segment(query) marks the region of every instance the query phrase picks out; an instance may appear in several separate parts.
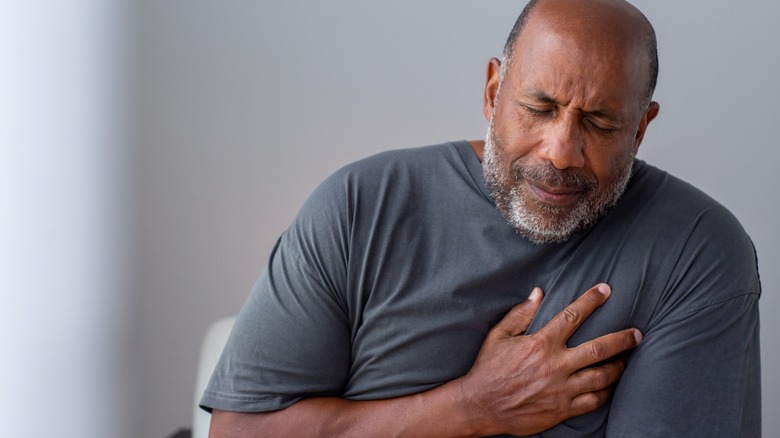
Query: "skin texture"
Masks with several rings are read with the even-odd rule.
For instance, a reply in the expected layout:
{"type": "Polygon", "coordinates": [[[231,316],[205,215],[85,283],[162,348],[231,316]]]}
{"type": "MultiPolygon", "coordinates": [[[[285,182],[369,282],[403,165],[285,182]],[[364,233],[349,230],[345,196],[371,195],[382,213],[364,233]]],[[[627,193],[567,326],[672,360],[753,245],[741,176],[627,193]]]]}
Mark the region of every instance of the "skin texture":
{"type": "MultiPolygon", "coordinates": [[[[337,398],[307,398],[279,411],[264,413],[239,413],[214,410],[210,433],[212,437],[286,436],[484,436],[505,433],[523,436],[543,431],[573,416],[589,412],[606,402],[626,363],[615,358],[639,344],[642,335],[632,328],[612,333],[570,349],[565,340],[609,297],[610,289],[604,284],[592,287],[536,333],[524,335],[544,295],[538,288],[529,299],[517,305],[489,332],[469,373],[432,390],[393,399],[355,402],[337,398]]],[[[598,189],[608,186],[639,147],[647,126],[659,111],[656,102],[643,109],[640,97],[648,82],[646,51],[636,49],[646,22],[637,18],[635,8],[621,1],[543,0],[534,10],[516,43],[515,53],[502,84],[499,99],[500,61],[493,59],[488,63],[484,111],[501,143],[503,158],[496,164],[508,174],[513,165],[549,165],[560,170],[572,169],[594,180],[598,189]]],[[[532,182],[510,177],[506,184],[520,187],[532,201],[526,207],[545,218],[544,204],[555,204],[565,210],[580,194],[563,192],[556,187],[534,186],[532,182]]],[[[471,142],[481,160],[484,143],[471,142]]]]}

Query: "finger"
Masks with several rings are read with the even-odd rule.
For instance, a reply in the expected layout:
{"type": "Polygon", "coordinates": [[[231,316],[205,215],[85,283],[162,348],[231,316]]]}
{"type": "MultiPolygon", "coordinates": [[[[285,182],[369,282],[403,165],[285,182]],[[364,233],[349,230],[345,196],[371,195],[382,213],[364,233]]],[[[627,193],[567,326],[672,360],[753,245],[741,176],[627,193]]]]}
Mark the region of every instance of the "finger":
{"type": "Polygon", "coordinates": [[[565,308],[559,313],[542,329],[538,332],[548,335],[553,339],[565,342],[593,312],[597,308],[607,300],[611,291],[610,287],[603,283],[591,288],[576,300],[565,308]]]}
{"type": "Polygon", "coordinates": [[[617,381],[625,370],[626,362],[624,358],[620,358],[597,367],[587,368],[574,373],[569,379],[569,385],[572,389],[574,394],[582,394],[599,391],[608,387],[617,381]]]}
{"type": "Polygon", "coordinates": [[[570,415],[575,416],[582,415],[595,410],[606,402],[609,398],[612,392],[612,387],[597,391],[581,394],[573,398],[570,405],[570,415]]]}
{"type": "Polygon", "coordinates": [[[495,334],[502,337],[515,336],[522,334],[529,327],[542,300],[543,296],[542,290],[537,287],[532,292],[527,300],[513,307],[501,321],[496,325],[491,333],[495,334]]]}
{"type": "Polygon", "coordinates": [[[570,349],[567,353],[571,365],[576,369],[583,368],[610,358],[618,354],[636,347],[642,341],[642,335],[640,331],[632,328],[605,335],[570,349]]]}

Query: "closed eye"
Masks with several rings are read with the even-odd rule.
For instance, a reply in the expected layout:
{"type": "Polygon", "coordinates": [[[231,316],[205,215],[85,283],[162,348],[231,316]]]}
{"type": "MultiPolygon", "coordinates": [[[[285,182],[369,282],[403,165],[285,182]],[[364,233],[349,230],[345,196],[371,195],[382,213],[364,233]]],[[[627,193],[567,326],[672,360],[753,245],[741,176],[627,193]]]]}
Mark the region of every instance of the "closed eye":
{"type": "Polygon", "coordinates": [[[522,105],[526,112],[532,115],[541,117],[545,117],[552,116],[554,112],[554,109],[548,108],[537,108],[527,105],[522,105]]]}
{"type": "Polygon", "coordinates": [[[588,119],[586,119],[586,123],[593,129],[597,132],[603,134],[612,134],[618,131],[618,128],[607,127],[603,126],[596,122],[592,120],[588,119]]]}

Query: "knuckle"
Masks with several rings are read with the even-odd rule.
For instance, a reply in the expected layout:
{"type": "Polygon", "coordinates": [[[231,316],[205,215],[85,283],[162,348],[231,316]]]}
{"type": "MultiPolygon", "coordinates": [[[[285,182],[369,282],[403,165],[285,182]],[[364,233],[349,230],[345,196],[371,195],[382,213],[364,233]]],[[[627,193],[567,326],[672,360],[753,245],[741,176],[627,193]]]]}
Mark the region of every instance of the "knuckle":
{"type": "Polygon", "coordinates": [[[556,375],[556,369],[554,365],[549,363],[542,363],[538,368],[540,377],[543,379],[549,379],[556,375]]]}
{"type": "Polygon", "coordinates": [[[584,390],[590,392],[602,390],[607,387],[612,383],[612,379],[609,373],[601,369],[593,369],[586,371],[582,374],[581,387],[584,390]]]}
{"type": "Polygon", "coordinates": [[[485,340],[486,341],[494,339],[499,338],[505,335],[505,330],[503,330],[500,326],[496,326],[489,330],[485,340]]]}
{"type": "Polygon", "coordinates": [[[629,350],[636,347],[636,342],[634,336],[629,332],[623,332],[617,333],[610,337],[610,343],[614,346],[615,350],[621,352],[629,350]]]}
{"type": "Polygon", "coordinates": [[[597,409],[602,403],[598,393],[589,393],[583,395],[582,405],[588,411],[597,409]]]}
{"type": "Polygon", "coordinates": [[[527,339],[528,345],[527,343],[528,354],[529,356],[534,355],[543,355],[545,350],[547,349],[547,341],[544,336],[540,336],[537,334],[530,336],[527,339]]]}
{"type": "Polygon", "coordinates": [[[521,305],[513,307],[510,311],[511,317],[517,319],[521,319],[529,317],[531,313],[526,307],[526,306],[521,305]]]}
{"type": "Polygon", "coordinates": [[[576,399],[572,407],[571,414],[579,415],[596,410],[607,401],[610,393],[608,390],[599,390],[597,391],[580,394],[576,399]]]}
{"type": "Polygon", "coordinates": [[[606,375],[605,378],[605,387],[611,385],[619,380],[623,373],[624,369],[620,367],[613,369],[613,371],[606,375]]]}
{"type": "Polygon", "coordinates": [[[610,385],[618,380],[624,371],[624,366],[620,360],[607,364],[602,370],[600,383],[602,388],[610,385]]]}
{"type": "Polygon", "coordinates": [[[596,342],[592,342],[589,346],[587,351],[591,359],[597,362],[605,358],[605,349],[602,343],[596,342]]]}
{"type": "Polygon", "coordinates": [[[625,371],[626,365],[625,361],[621,359],[619,359],[614,361],[609,365],[611,365],[609,369],[611,374],[616,376],[616,378],[618,377],[625,371]]]}
{"type": "Polygon", "coordinates": [[[587,292],[581,296],[582,301],[586,303],[590,306],[596,307],[602,303],[605,296],[599,292],[595,289],[592,289],[587,292]]]}
{"type": "Polygon", "coordinates": [[[594,387],[601,389],[605,388],[612,384],[616,380],[617,376],[615,374],[608,371],[604,371],[606,372],[601,372],[594,376],[594,387]]]}
{"type": "Polygon", "coordinates": [[[581,312],[576,307],[572,306],[568,306],[562,311],[562,315],[567,322],[572,324],[576,324],[580,322],[581,316],[581,312]]]}

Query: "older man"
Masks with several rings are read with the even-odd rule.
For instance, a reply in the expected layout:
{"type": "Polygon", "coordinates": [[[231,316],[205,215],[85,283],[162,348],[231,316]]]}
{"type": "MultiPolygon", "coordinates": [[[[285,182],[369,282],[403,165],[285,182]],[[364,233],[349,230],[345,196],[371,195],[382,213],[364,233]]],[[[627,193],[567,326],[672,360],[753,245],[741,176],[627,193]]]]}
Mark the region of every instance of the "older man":
{"type": "Polygon", "coordinates": [[[242,312],[201,404],[213,411],[212,436],[391,436],[478,436],[502,434],[559,437],[607,436],[759,436],[760,430],[758,303],[760,288],[753,245],[733,216],[701,191],[634,158],[648,126],[660,109],[652,99],[658,69],[653,29],[639,10],[620,0],[533,0],[521,14],[506,44],[504,58],[488,63],[484,110],[489,126],[485,142],[461,142],[385,153],[347,166],[326,180],[309,199],[290,228],[283,234],[242,312]]]}

